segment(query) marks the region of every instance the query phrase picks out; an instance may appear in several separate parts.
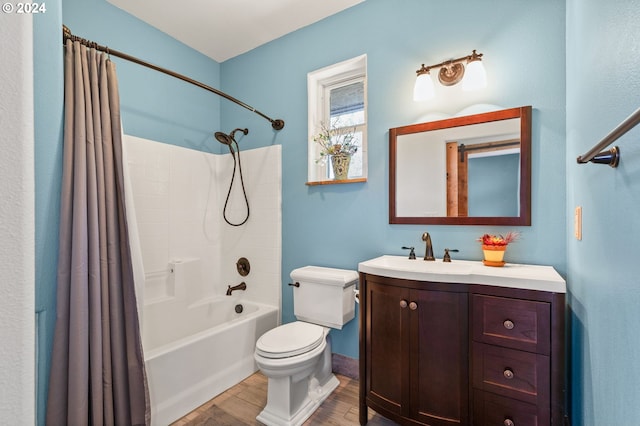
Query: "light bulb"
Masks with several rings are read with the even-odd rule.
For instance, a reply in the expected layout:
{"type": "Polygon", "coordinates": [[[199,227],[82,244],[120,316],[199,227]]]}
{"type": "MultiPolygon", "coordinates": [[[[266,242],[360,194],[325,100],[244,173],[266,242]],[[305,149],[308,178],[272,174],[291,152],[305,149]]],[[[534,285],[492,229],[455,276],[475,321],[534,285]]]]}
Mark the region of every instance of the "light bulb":
{"type": "Polygon", "coordinates": [[[476,60],[467,64],[465,74],[462,83],[462,90],[468,91],[478,90],[487,87],[486,72],[481,60],[476,60]]]}
{"type": "Polygon", "coordinates": [[[434,86],[433,82],[429,73],[427,72],[418,75],[414,86],[414,90],[413,97],[414,101],[425,101],[431,99],[435,97],[434,86]]]}

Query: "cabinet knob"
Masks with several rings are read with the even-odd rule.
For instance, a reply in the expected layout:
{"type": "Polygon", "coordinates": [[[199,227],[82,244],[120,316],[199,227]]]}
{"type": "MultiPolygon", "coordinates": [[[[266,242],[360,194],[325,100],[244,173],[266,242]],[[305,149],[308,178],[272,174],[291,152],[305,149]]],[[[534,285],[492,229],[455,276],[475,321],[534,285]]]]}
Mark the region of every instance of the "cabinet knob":
{"type": "Polygon", "coordinates": [[[400,302],[400,307],[402,308],[406,308],[408,306],[408,302],[406,300],[402,299],[400,302]]]}
{"type": "Polygon", "coordinates": [[[409,303],[409,308],[412,310],[416,310],[418,306],[417,303],[412,301],[412,302],[409,303]]]}
{"type": "Polygon", "coordinates": [[[504,425],[505,426],[515,426],[515,423],[510,419],[505,419],[503,423],[504,425]]]}
{"type": "Polygon", "coordinates": [[[503,375],[507,380],[513,379],[514,375],[513,371],[510,369],[508,368],[503,371],[503,375]]]}
{"type": "Polygon", "coordinates": [[[507,319],[503,322],[503,326],[508,330],[512,330],[513,329],[515,325],[512,321],[507,319]]]}

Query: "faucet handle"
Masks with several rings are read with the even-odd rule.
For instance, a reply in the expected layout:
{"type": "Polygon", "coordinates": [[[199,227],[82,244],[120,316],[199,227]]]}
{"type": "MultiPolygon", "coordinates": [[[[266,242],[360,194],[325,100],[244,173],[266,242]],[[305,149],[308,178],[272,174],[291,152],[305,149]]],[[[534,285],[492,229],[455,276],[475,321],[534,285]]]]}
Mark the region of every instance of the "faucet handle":
{"type": "Polygon", "coordinates": [[[409,247],[403,246],[402,249],[409,250],[410,250],[409,257],[410,260],[415,260],[416,258],[415,252],[414,251],[414,247],[409,247]]]}
{"type": "Polygon", "coordinates": [[[459,250],[457,249],[453,249],[445,248],[444,251],[443,262],[451,262],[450,252],[459,252],[459,250]]]}

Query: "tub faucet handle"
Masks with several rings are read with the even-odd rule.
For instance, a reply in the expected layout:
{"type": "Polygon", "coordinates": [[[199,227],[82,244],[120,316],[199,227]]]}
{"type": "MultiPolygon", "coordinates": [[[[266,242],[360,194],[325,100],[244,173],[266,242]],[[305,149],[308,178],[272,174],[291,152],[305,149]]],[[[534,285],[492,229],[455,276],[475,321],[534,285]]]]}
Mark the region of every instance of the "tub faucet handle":
{"type": "Polygon", "coordinates": [[[236,268],[239,274],[244,277],[248,275],[250,271],[250,264],[248,259],[244,257],[241,257],[236,263],[236,268]]]}

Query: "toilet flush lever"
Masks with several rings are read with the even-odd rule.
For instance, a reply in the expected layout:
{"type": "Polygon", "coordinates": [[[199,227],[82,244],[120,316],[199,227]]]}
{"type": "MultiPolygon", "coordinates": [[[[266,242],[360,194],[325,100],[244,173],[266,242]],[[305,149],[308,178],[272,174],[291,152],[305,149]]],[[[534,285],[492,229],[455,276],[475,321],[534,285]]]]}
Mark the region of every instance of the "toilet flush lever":
{"type": "Polygon", "coordinates": [[[294,282],[296,283],[288,283],[289,286],[298,287],[300,287],[300,283],[298,282],[294,282]]]}

